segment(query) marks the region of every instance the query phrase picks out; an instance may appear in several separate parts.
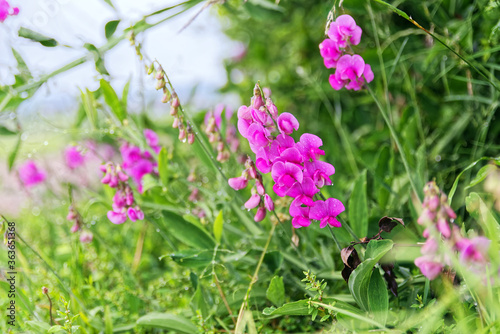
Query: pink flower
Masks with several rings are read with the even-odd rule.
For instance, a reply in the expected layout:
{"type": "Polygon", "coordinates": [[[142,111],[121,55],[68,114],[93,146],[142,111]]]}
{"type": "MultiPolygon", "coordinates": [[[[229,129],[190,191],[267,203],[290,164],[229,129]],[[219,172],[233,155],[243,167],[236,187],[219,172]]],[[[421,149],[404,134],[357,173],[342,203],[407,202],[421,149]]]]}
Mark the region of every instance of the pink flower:
{"type": "Polygon", "coordinates": [[[312,162],[308,161],[304,162],[305,170],[304,175],[312,178],[315,184],[319,188],[321,188],[325,185],[331,185],[332,183],[330,176],[334,174],[335,170],[334,166],[326,162],[317,160],[312,162]]]}
{"type": "Polygon", "coordinates": [[[328,36],[337,44],[339,48],[343,48],[347,47],[347,43],[354,45],[359,44],[362,32],[362,29],[358,26],[356,24],[355,20],[349,15],[345,14],[338,17],[335,21],[331,23],[328,32],[328,36]]]}
{"type": "Polygon", "coordinates": [[[238,190],[242,189],[246,187],[248,183],[248,181],[245,177],[241,176],[242,177],[230,178],[228,181],[229,186],[234,189],[237,190],[238,190]]]}
{"type": "Polygon", "coordinates": [[[372,71],[370,65],[366,64],[361,56],[357,55],[344,55],[338,60],[336,72],[330,76],[329,80],[331,85],[335,90],[339,90],[345,86],[346,89],[351,90],[351,89],[356,91],[360,90],[366,78],[366,82],[370,82],[373,80],[374,76],[372,71]]]}
{"type": "Polygon", "coordinates": [[[4,22],[9,15],[11,16],[18,15],[19,11],[19,8],[15,7],[11,7],[11,5],[5,0],[0,0],[0,22],[4,22]]]}
{"type": "Polygon", "coordinates": [[[472,262],[485,262],[487,258],[487,253],[491,240],[485,237],[476,237],[472,239],[463,238],[456,243],[456,247],[460,253],[460,259],[463,263],[472,262]]]}
{"type": "Polygon", "coordinates": [[[299,126],[299,123],[296,118],[292,114],[285,112],[280,114],[277,121],[279,130],[283,133],[288,135],[292,133],[294,130],[298,130],[299,126]]]}
{"type": "Polygon", "coordinates": [[[249,210],[254,208],[258,206],[260,204],[261,200],[261,198],[259,194],[253,194],[245,204],[244,203],[245,208],[249,210]]]}
{"type": "Polygon", "coordinates": [[[265,208],[269,211],[274,211],[274,203],[271,197],[267,194],[265,194],[264,197],[264,204],[265,208]]]}
{"type": "Polygon", "coordinates": [[[317,161],[318,156],[326,154],[323,150],[319,149],[323,144],[322,140],[318,136],[308,133],[304,133],[300,138],[300,142],[296,144],[299,151],[300,151],[305,160],[310,160],[317,161]]]}
{"type": "Polygon", "coordinates": [[[273,179],[276,183],[273,188],[278,195],[282,197],[285,195],[287,190],[296,182],[302,183],[303,179],[303,173],[301,169],[296,165],[292,163],[285,162],[285,163],[279,161],[274,164],[272,168],[271,174],[273,179]]]}
{"type": "Polygon", "coordinates": [[[430,281],[436,278],[441,272],[444,266],[442,263],[434,261],[433,257],[429,255],[426,255],[415,259],[415,265],[419,268],[423,275],[427,277],[430,281]]]}
{"type": "Polygon", "coordinates": [[[320,191],[315,185],[311,178],[305,177],[302,183],[296,182],[293,185],[287,192],[286,195],[293,198],[300,203],[307,206],[314,206],[313,196],[320,191]]]}
{"type": "Polygon", "coordinates": [[[135,222],[135,221],[144,219],[144,214],[137,205],[135,208],[129,207],[127,211],[127,214],[131,221],[135,222]]]}
{"type": "Polygon", "coordinates": [[[308,207],[303,207],[298,203],[294,201],[290,206],[289,211],[290,215],[293,217],[292,222],[292,226],[295,228],[308,227],[311,223],[311,219],[309,218],[310,208],[308,207]]]}
{"type": "Polygon", "coordinates": [[[260,222],[261,221],[265,218],[266,214],[266,210],[264,206],[259,206],[259,207],[254,217],[254,221],[256,222],[260,222]]]}
{"type": "Polygon", "coordinates": [[[88,243],[92,242],[93,238],[93,234],[91,232],[85,231],[80,234],[80,242],[83,243],[88,243]]]}
{"type": "Polygon", "coordinates": [[[124,211],[126,210],[123,210],[119,212],[112,211],[108,211],[107,216],[110,221],[114,224],[123,224],[127,219],[127,213],[124,211]]]}
{"type": "Polygon", "coordinates": [[[65,153],[65,159],[66,163],[70,169],[75,169],[81,166],[85,163],[85,157],[78,148],[78,147],[74,146],[70,146],[66,148],[65,153]]]}
{"type": "Polygon", "coordinates": [[[43,182],[46,178],[46,175],[44,171],[38,168],[34,161],[28,160],[27,162],[20,166],[18,170],[19,176],[21,180],[25,187],[31,187],[43,182]]]}
{"type": "Polygon", "coordinates": [[[156,154],[158,154],[161,150],[161,146],[159,146],[159,140],[158,136],[153,130],[149,129],[145,129],[143,132],[146,139],[147,144],[153,149],[156,154]]]}
{"type": "Polygon", "coordinates": [[[325,201],[316,201],[311,209],[310,213],[310,217],[316,220],[320,220],[320,228],[324,228],[328,224],[334,227],[341,227],[341,223],[335,218],[346,209],[344,206],[338,199],[330,198],[325,201]]]}
{"type": "Polygon", "coordinates": [[[325,39],[319,46],[321,56],[324,58],[324,63],[326,68],[334,68],[337,64],[338,59],[341,57],[342,53],[339,49],[338,43],[337,43],[331,39],[325,39]]]}

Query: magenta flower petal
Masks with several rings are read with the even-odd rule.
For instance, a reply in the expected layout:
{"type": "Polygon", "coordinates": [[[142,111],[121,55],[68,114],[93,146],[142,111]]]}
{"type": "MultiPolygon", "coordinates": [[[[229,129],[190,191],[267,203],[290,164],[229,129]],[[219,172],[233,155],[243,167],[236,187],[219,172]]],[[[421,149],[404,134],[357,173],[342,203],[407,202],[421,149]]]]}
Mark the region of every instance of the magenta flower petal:
{"type": "Polygon", "coordinates": [[[249,210],[254,208],[258,206],[260,204],[261,198],[259,194],[253,194],[245,204],[244,203],[245,208],[249,210]]]}
{"type": "Polygon", "coordinates": [[[271,197],[267,194],[265,194],[264,197],[264,204],[265,208],[269,211],[274,211],[275,208],[274,203],[271,197]]]}
{"type": "Polygon", "coordinates": [[[19,176],[21,180],[25,187],[31,187],[43,182],[46,178],[45,172],[38,167],[33,160],[28,160],[27,162],[20,166],[18,170],[19,176]]]}
{"type": "Polygon", "coordinates": [[[108,211],[107,216],[110,221],[114,224],[123,224],[127,219],[127,214],[124,212],[122,212],[108,211]]]}
{"type": "Polygon", "coordinates": [[[289,134],[293,133],[294,130],[298,130],[299,126],[299,123],[296,118],[292,114],[285,112],[280,114],[277,121],[279,130],[283,133],[285,134],[289,134]]]}
{"type": "Polygon", "coordinates": [[[245,177],[241,176],[242,177],[230,178],[228,181],[229,186],[234,189],[237,190],[238,190],[242,189],[246,187],[248,183],[248,181],[245,177]]]}

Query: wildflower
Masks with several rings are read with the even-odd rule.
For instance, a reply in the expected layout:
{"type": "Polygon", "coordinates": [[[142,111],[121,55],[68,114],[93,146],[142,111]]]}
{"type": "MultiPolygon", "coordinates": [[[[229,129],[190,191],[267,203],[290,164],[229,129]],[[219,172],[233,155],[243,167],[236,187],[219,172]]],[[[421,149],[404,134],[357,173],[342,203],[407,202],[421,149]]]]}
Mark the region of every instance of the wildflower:
{"type": "Polygon", "coordinates": [[[311,218],[320,221],[320,227],[323,228],[328,224],[334,227],[341,227],[341,223],[335,218],[342,212],[346,210],[344,206],[338,199],[330,198],[325,201],[316,201],[311,208],[310,215],[311,218]]]}
{"type": "Polygon", "coordinates": [[[67,166],[71,169],[75,169],[81,166],[85,163],[86,158],[85,156],[78,147],[74,146],[70,146],[66,148],[65,153],[65,159],[67,166]]]}
{"type": "Polygon", "coordinates": [[[80,234],[80,242],[83,243],[88,243],[92,242],[93,238],[93,234],[92,233],[88,231],[85,231],[80,234]]]}
{"type": "Polygon", "coordinates": [[[299,128],[299,121],[290,113],[279,114],[275,106],[268,97],[264,106],[259,86],[256,84],[250,106],[241,106],[238,110],[238,128],[240,132],[249,142],[251,150],[256,154],[256,160],[254,164],[250,157],[245,165],[246,169],[240,178],[229,179],[229,185],[236,190],[245,188],[249,179],[255,179],[255,191],[244,207],[251,208],[259,206],[259,211],[263,207],[269,211],[274,210],[274,203],[265,190],[260,173],[270,173],[274,182],[273,190],[280,197],[288,196],[294,199],[289,208],[289,212],[292,217],[292,225],[296,228],[310,225],[313,219],[321,220],[320,226],[325,227],[328,223],[332,226],[340,227],[340,223],[334,218],[345,209],[339,200],[330,199],[327,206],[323,208],[322,200],[315,202],[314,197],[324,185],[331,185],[330,176],[336,172],[331,164],[317,160],[326,153],[319,148],[324,144],[318,136],[311,134],[303,134],[298,143],[289,135],[299,128]],[[318,202],[318,212],[314,218],[309,214],[318,202]],[[259,197],[264,195],[264,201],[259,197]]]}
{"type": "Polygon", "coordinates": [[[143,132],[146,139],[147,144],[153,149],[156,154],[157,154],[160,152],[161,148],[161,146],[159,146],[159,138],[158,136],[153,130],[149,129],[145,129],[143,132]]]}
{"type": "Polygon", "coordinates": [[[361,28],[357,26],[355,20],[349,15],[341,15],[335,21],[331,23],[327,33],[329,38],[324,40],[319,46],[321,56],[324,58],[324,63],[326,68],[336,68],[335,73],[330,75],[329,81],[333,89],[338,90],[344,88],[357,91],[361,89],[366,81],[368,83],[373,80],[374,76],[370,65],[366,64],[361,56],[356,54],[348,54],[349,46],[359,44],[362,32],[361,28]]]}
{"type": "Polygon", "coordinates": [[[19,14],[19,8],[17,7],[13,7],[5,0],[0,0],[0,22],[4,22],[7,18],[9,16],[14,16],[19,14]]]}
{"type": "Polygon", "coordinates": [[[46,178],[45,172],[38,167],[33,160],[27,160],[24,164],[20,166],[18,170],[19,176],[21,180],[25,187],[31,187],[43,182],[46,178]]]}

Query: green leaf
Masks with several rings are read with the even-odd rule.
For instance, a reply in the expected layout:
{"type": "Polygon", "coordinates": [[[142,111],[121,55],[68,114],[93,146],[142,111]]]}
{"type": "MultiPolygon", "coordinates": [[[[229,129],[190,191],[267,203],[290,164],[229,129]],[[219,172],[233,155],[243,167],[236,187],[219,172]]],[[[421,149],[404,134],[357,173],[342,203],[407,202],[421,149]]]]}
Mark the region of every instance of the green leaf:
{"type": "Polygon", "coordinates": [[[187,319],[181,316],[169,313],[160,313],[154,312],[146,315],[142,317],[137,320],[137,324],[138,326],[176,331],[180,333],[192,334],[198,332],[197,327],[187,319]]]}
{"type": "Polygon", "coordinates": [[[54,47],[58,45],[58,43],[55,39],[48,37],[29,29],[22,27],[18,30],[18,35],[21,37],[29,39],[33,41],[38,42],[44,46],[49,47],[54,47]]]}
{"type": "Polygon", "coordinates": [[[29,328],[36,330],[39,332],[47,332],[51,327],[49,324],[41,321],[26,321],[25,324],[28,325],[29,328]]]}
{"type": "Polygon", "coordinates": [[[56,326],[52,326],[47,332],[48,333],[56,333],[62,331],[66,330],[65,329],[64,327],[59,325],[54,325],[56,326]]]}
{"type": "Polygon", "coordinates": [[[165,147],[162,147],[160,153],[159,151],[158,160],[158,169],[160,180],[164,187],[167,187],[169,178],[167,177],[169,176],[168,169],[168,155],[167,151],[165,147]]]}
{"type": "Polygon", "coordinates": [[[275,315],[296,315],[301,316],[309,314],[308,300],[302,300],[294,302],[288,303],[278,308],[272,307],[263,309],[263,314],[268,316],[275,315]]]}
{"type": "Polygon", "coordinates": [[[18,152],[20,148],[22,140],[21,139],[21,134],[19,134],[18,139],[16,143],[16,145],[11,153],[9,154],[8,159],[8,164],[9,172],[12,170],[14,163],[18,154],[18,152]]]}
{"type": "Polygon", "coordinates": [[[376,319],[381,323],[385,325],[387,318],[389,304],[388,297],[388,291],[385,282],[380,274],[379,270],[375,269],[372,274],[370,280],[369,284],[368,297],[368,304],[370,311],[374,314],[376,319]]]}
{"type": "Polygon", "coordinates": [[[120,20],[112,20],[114,21],[109,21],[105,26],[105,33],[106,39],[109,39],[113,35],[117,28],[119,23],[120,23],[120,20]]]}
{"type": "Polygon", "coordinates": [[[13,131],[12,131],[6,127],[1,125],[0,126],[0,135],[4,135],[2,136],[9,135],[15,135],[18,133],[13,131]]]}
{"type": "Polygon", "coordinates": [[[128,101],[128,97],[130,85],[130,79],[125,85],[122,94],[122,99],[121,99],[124,110],[127,111],[128,101]]]}
{"type": "Polygon", "coordinates": [[[368,230],[368,210],[366,190],[367,178],[367,174],[365,169],[360,175],[356,181],[349,202],[349,218],[351,226],[354,232],[358,237],[362,237],[367,236],[368,230]]]}
{"type": "Polygon", "coordinates": [[[476,185],[485,180],[485,179],[491,171],[493,168],[493,170],[496,168],[491,165],[485,165],[479,170],[475,177],[469,184],[466,188],[467,189],[472,187],[476,185]]]}
{"type": "Polygon", "coordinates": [[[82,90],[81,92],[81,96],[84,110],[91,125],[94,129],[97,128],[97,110],[95,106],[95,99],[93,93],[87,89],[85,94],[82,90]]]}
{"type": "Polygon", "coordinates": [[[105,80],[101,78],[100,83],[101,89],[104,95],[105,102],[109,105],[112,111],[118,119],[122,122],[126,117],[126,113],[115,91],[109,83],[105,80]]]}
{"type": "Polygon", "coordinates": [[[113,324],[110,309],[109,305],[106,305],[105,308],[104,316],[105,328],[105,334],[112,334],[113,332],[113,324]]]}
{"type": "Polygon", "coordinates": [[[217,243],[220,243],[221,241],[222,234],[224,221],[223,218],[223,212],[224,211],[220,210],[214,222],[213,231],[217,243]]]}
{"type": "Polygon", "coordinates": [[[365,259],[352,273],[349,279],[348,286],[357,304],[362,307],[365,311],[369,311],[370,309],[368,301],[368,294],[370,281],[374,267],[383,256],[392,249],[393,245],[392,240],[371,240],[368,244],[365,254],[365,259]]]}
{"type": "Polygon", "coordinates": [[[18,64],[18,68],[22,75],[30,79],[32,78],[31,72],[30,71],[27,65],[21,55],[13,48],[12,47],[12,51],[15,58],[18,64]]]}
{"type": "Polygon", "coordinates": [[[141,181],[143,192],[147,192],[149,190],[160,186],[157,179],[153,176],[151,174],[148,174],[144,175],[141,181]]]}
{"type": "Polygon", "coordinates": [[[275,306],[279,306],[283,305],[285,296],[285,292],[283,280],[283,277],[278,276],[274,276],[272,279],[266,292],[266,296],[268,300],[272,302],[275,306]]]}
{"type": "Polygon", "coordinates": [[[213,250],[204,250],[200,251],[190,249],[192,250],[188,250],[167,255],[165,256],[169,256],[173,261],[182,266],[190,268],[204,268],[208,266],[211,262],[213,258],[213,250]]]}
{"type": "Polygon", "coordinates": [[[187,245],[197,249],[213,249],[216,243],[212,236],[207,232],[201,224],[186,221],[185,219],[177,215],[170,213],[164,213],[163,217],[166,224],[171,232],[172,236],[179,240],[187,245]]]}
{"type": "Polygon", "coordinates": [[[204,318],[208,317],[209,309],[204,297],[203,288],[201,284],[198,284],[198,286],[190,302],[190,306],[192,309],[194,314],[196,314],[196,311],[199,310],[204,318]]]}

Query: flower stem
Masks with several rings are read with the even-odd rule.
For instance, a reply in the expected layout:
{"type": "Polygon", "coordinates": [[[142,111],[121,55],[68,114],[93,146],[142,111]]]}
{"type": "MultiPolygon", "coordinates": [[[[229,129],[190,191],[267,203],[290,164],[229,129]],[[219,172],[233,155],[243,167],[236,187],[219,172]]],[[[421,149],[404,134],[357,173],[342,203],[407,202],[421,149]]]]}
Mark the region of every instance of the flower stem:
{"type": "Polygon", "coordinates": [[[411,185],[417,197],[418,202],[421,203],[422,193],[418,188],[414,180],[404,151],[402,145],[401,145],[396,132],[391,123],[386,112],[380,102],[376,97],[369,85],[366,85],[367,90],[373,99],[381,113],[390,131],[392,137],[396,145],[399,152],[405,169],[409,179],[411,185]]]}

